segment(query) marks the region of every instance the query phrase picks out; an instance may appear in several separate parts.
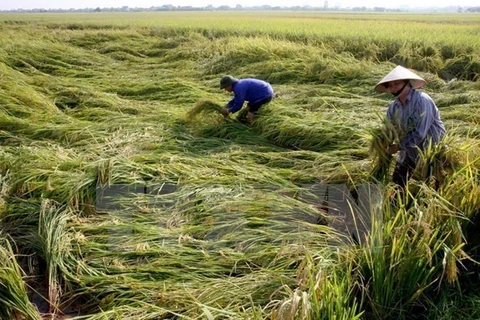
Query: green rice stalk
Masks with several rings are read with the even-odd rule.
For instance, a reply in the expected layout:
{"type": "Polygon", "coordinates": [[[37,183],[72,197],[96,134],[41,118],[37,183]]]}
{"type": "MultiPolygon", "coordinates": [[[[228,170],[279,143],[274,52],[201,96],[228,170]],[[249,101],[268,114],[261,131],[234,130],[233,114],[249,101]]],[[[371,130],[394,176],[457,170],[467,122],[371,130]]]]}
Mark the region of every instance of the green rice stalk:
{"type": "MultiPolygon", "coordinates": [[[[475,16],[457,15],[444,24],[445,17],[391,16],[396,27],[379,33],[383,19],[333,14],[270,15],[247,14],[178,13],[140,13],[133,19],[103,14],[93,16],[48,14],[48,23],[32,15],[5,14],[0,39],[0,117],[1,136],[0,161],[1,173],[12,172],[0,218],[21,251],[35,252],[52,260],[53,286],[65,281],[63,299],[67,298],[91,319],[150,319],[177,318],[266,319],[273,307],[279,318],[349,318],[348,310],[374,311],[363,318],[406,318],[421,304],[444,310],[447,299],[436,299],[439,295],[453,296],[443,290],[431,299],[428,285],[442,276],[450,282],[464,269],[454,269],[460,258],[462,236],[454,229],[465,225],[445,209],[440,194],[469,219],[479,209],[478,153],[461,162],[465,165],[450,177],[438,194],[425,192],[421,201],[391,217],[396,223],[374,230],[385,245],[370,246],[366,253],[351,247],[345,249],[348,261],[332,258],[324,240],[330,231],[316,223],[321,213],[315,205],[305,206],[258,184],[287,189],[295,182],[358,181],[350,169],[367,176],[368,140],[360,138],[369,128],[376,111],[389,97],[372,93],[371,86],[392,67],[392,59],[438,75],[438,53],[451,60],[463,52],[469,56],[443,70],[463,80],[478,78],[478,54],[469,54],[479,47],[475,16]],[[272,83],[279,98],[272,105],[263,107],[251,127],[246,127],[232,117],[222,118],[216,111],[200,113],[196,127],[188,128],[179,118],[202,97],[218,98],[217,78],[228,71],[243,77],[259,77],[272,83]],[[153,186],[161,181],[176,181],[182,188],[165,199],[122,196],[111,197],[124,209],[116,212],[81,212],[87,203],[95,203],[95,182],[106,185],[144,183],[147,179],[153,186]],[[39,251],[37,229],[42,209],[43,239],[59,235],[70,248],[44,240],[39,251]],[[79,212],[65,227],[53,206],[79,212]],[[49,206],[41,200],[50,198],[58,202],[49,206]],[[356,310],[354,296],[363,299],[356,310]],[[422,32],[402,32],[407,27],[422,32]],[[449,45],[453,55],[443,55],[449,45]],[[162,15],[162,27],[155,23],[162,15]],[[241,23],[228,24],[232,18],[241,23]]],[[[455,81],[446,85],[437,77],[435,91],[446,98],[442,112],[447,127],[456,122],[462,127],[455,137],[464,141],[466,135],[479,143],[478,82],[455,81]]]]}
{"type": "Polygon", "coordinates": [[[17,262],[10,243],[0,234],[0,319],[12,319],[19,320],[23,319],[30,320],[39,320],[42,318],[34,306],[29,300],[26,289],[26,285],[22,277],[22,271],[17,262]]]}
{"type": "Polygon", "coordinates": [[[225,107],[212,100],[208,99],[203,99],[199,101],[198,101],[192,109],[187,112],[186,116],[186,120],[190,122],[195,118],[198,116],[207,114],[218,113],[220,114],[220,111],[225,107]]]}
{"type": "Polygon", "coordinates": [[[69,217],[69,211],[62,207],[59,207],[53,202],[49,200],[44,200],[41,205],[38,226],[38,243],[41,257],[45,260],[47,270],[45,270],[48,286],[48,291],[49,313],[56,313],[62,293],[62,287],[61,266],[65,265],[65,261],[70,245],[70,239],[66,232],[66,224],[69,217]]]}
{"type": "Polygon", "coordinates": [[[461,167],[458,157],[454,149],[448,145],[452,145],[453,141],[452,137],[448,136],[442,141],[436,144],[429,144],[424,150],[420,152],[420,158],[415,172],[421,180],[427,182],[431,187],[438,188],[445,185],[447,178],[453,174],[455,170],[461,167]]]}
{"type": "Polygon", "coordinates": [[[297,270],[297,288],[293,289],[285,285],[281,288],[285,295],[283,299],[277,301],[273,300],[269,305],[271,309],[270,319],[280,320],[286,319],[290,320],[299,319],[360,319],[363,313],[360,309],[360,305],[356,299],[353,291],[355,282],[353,268],[354,264],[351,259],[345,259],[345,252],[337,255],[330,253],[326,247],[322,252],[306,252],[303,260],[297,270]]]}
{"type": "Polygon", "coordinates": [[[374,163],[370,173],[375,180],[384,182],[388,181],[388,178],[393,157],[392,155],[388,153],[388,147],[392,144],[397,140],[397,134],[395,129],[392,123],[384,120],[384,125],[380,127],[375,128],[370,131],[371,135],[370,154],[372,154],[374,163]]]}
{"type": "Polygon", "coordinates": [[[275,109],[271,108],[268,105],[260,109],[258,118],[254,121],[255,127],[259,132],[261,136],[273,142],[277,145],[288,148],[317,151],[324,151],[328,148],[334,146],[339,149],[358,137],[356,132],[350,124],[346,123],[335,114],[331,116],[327,116],[320,118],[316,118],[315,113],[286,107],[277,105],[275,109]]]}
{"type": "MultiPolygon", "coordinates": [[[[418,193],[414,196],[410,194],[410,205],[402,199],[398,199],[400,209],[393,209],[387,196],[384,201],[383,210],[384,216],[382,220],[374,224],[371,233],[379,241],[370,241],[366,246],[359,248],[355,258],[360,267],[355,269],[360,271],[361,289],[371,310],[368,318],[380,319],[393,318],[403,318],[417,305],[423,301],[430,301],[429,294],[437,287],[441,287],[445,283],[452,284],[458,280],[457,264],[465,257],[462,250],[463,238],[460,221],[464,221],[464,217],[456,211],[453,206],[434,190],[422,183],[418,193]]],[[[386,190],[385,194],[389,194],[392,190],[386,190]]]]}
{"type": "Polygon", "coordinates": [[[245,124],[248,123],[248,112],[246,108],[242,108],[238,113],[236,117],[236,120],[240,122],[245,124]]]}

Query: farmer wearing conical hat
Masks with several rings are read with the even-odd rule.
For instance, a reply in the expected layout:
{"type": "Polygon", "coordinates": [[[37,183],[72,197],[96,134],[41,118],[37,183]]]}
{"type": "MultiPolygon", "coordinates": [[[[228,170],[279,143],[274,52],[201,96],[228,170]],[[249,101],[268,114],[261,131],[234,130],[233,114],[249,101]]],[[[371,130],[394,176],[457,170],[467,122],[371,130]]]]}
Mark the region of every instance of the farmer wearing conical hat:
{"type": "Polygon", "coordinates": [[[387,119],[393,123],[399,135],[400,140],[398,144],[393,144],[387,149],[390,154],[399,153],[396,166],[391,180],[403,188],[413,172],[419,157],[419,150],[423,150],[429,143],[436,143],[440,141],[445,134],[445,129],[440,117],[439,111],[431,97],[428,94],[415,90],[423,87],[427,83],[424,79],[407,69],[401,66],[397,66],[380,81],[375,87],[376,92],[389,92],[397,98],[388,106],[387,115],[387,119]]]}
{"type": "Polygon", "coordinates": [[[274,93],[273,89],[269,83],[262,80],[252,78],[240,79],[235,78],[227,74],[220,79],[220,89],[224,89],[228,92],[233,92],[234,96],[232,100],[229,101],[221,112],[225,117],[230,113],[234,113],[238,111],[242,108],[245,101],[248,101],[247,108],[249,121],[253,121],[255,114],[261,106],[267,104],[272,100],[274,93]]]}

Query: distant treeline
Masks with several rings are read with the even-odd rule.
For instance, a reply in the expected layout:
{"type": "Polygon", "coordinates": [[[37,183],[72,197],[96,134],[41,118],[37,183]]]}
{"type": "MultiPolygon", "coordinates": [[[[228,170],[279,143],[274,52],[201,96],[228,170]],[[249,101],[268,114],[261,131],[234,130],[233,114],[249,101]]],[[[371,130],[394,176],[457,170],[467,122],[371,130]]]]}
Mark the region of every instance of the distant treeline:
{"type": "Polygon", "coordinates": [[[326,5],[322,7],[302,6],[294,6],[290,7],[265,5],[249,7],[240,5],[233,7],[226,5],[216,7],[209,5],[204,7],[184,6],[165,5],[161,6],[155,6],[147,8],[132,8],[127,6],[119,7],[102,8],[98,7],[94,8],[68,9],[41,9],[43,8],[28,9],[1,10],[1,12],[7,12],[46,13],[81,12],[134,12],[157,11],[279,11],[283,10],[290,11],[341,11],[364,12],[410,12],[415,11],[447,13],[449,12],[468,13],[480,12],[480,6],[474,7],[469,7],[453,6],[442,8],[401,8],[394,9],[382,7],[368,7],[362,6],[345,8],[335,7],[329,7],[326,5]]]}

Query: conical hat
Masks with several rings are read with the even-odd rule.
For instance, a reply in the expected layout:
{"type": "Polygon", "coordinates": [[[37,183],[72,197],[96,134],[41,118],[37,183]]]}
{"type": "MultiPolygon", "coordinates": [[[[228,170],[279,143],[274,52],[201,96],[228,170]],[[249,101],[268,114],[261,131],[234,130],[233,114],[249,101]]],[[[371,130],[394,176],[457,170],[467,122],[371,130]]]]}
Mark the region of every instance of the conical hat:
{"type": "Polygon", "coordinates": [[[411,71],[401,66],[397,66],[389,73],[374,87],[377,92],[386,92],[387,89],[384,84],[391,81],[400,80],[410,80],[413,89],[417,89],[423,87],[427,82],[422,78],[411,71]]]}

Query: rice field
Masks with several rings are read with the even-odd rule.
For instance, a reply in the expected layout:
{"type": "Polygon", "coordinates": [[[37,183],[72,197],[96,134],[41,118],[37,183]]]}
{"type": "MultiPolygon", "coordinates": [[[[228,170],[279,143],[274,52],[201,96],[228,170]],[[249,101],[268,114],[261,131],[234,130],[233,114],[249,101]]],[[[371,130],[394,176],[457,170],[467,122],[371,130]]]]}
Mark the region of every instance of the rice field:
{"type": "Polygon", "coordinates": [[[452,319],[478,319],[480,315],[478,224],[480,220],[480,20],[478,14],[432,15],[408,14],[345,14],[277,11],[273,12],[185,12],[69,14],[0,14],[0,319],[452,319]],[[397,193],[390,180],[394,158],[385,154],[383,147],[396,138],[383,121],[391,96],[374,92],[374,85],[397,64],[411,68],[428,81],[424,90],[436,101],[448,133],[442,144],[426,150],[404,195],[397,193]],[[254,122],[249,124],[241,113],[224,117],[217,111],[232,97],[218,87],[220,78],[227,73],[239,78],[254,77],[271,82],[276,94],[272,102],[261,109],[254,122]]]}

